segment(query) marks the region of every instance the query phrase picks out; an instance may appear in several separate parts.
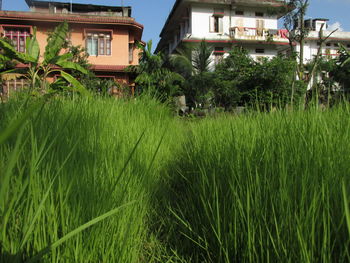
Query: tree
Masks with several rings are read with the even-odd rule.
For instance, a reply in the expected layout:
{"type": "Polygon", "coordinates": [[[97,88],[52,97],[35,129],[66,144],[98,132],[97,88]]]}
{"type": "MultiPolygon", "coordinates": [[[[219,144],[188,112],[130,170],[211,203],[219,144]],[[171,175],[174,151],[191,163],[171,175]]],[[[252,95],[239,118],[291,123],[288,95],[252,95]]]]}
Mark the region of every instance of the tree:
{"type": "Polygon", "coordinates": [[[145,46],[139,43],[138,44],[138,48],[141,49],[141,53],[138,66],[132,66],[128,68],[128,72],[134,72],[138,75],[135,80],[136,83],[141,92],[145,92],[152,96],[155,96],[161,100],[165,101],[169,98],[174,96],[179,95],[180,90],[180,86],[184,80],[181,75],[171,71],[165,67],[163,57],[161,53],[156,54],[152,54],[152,41],[150,40],[145,46]]]}
{"type": "Polygon", "coordinates": [[[55,28],[54,32],[47,38],[47,43],[43,57],[41,60],[39,44],[36,38],[36,28],[34,28],[33,36],[26,39],[26,52],[22,53],[15,50],[15,48],[4,39],[0,37],[0,47],[4,51],[3,55],[7,58],[26,65],[26,69],[15,69],[3,72],[1,74],[21,74],[27,78],[30,82],[30,86],[31,90],[38,89],[42,92],[49,92],[53,90],[62,88],[67,89],[66,81],[67,82],[72,85],[74,91],[86,94],[88,92],[81,83],[66,71],[69,70],[73,70],[78,71],[84,74],[88,74],[88,71],[77,63],[71,61],[73,54],[69,53],[60,54],[68,33],[68,25],[66,21],[55,28]],[[60,73],[60,77],[52,83],[48,83],[48,77],[54,73],[60,73]]]}
{"type": "Polygon", "coordinates": [[[204,39],[197,45],[184,45],[183,48],[176,49],[176,54],[170,55],[170,63],[173,69],[184,77],[187,80],[184,84],[184,92],[191,106],[195,107],[199,104],[203,105],[208,103],[208,100],[210,100],[212,88],[212,75],[210,72],[210,65],[212,62],[211,58],[212,50],[204,39]]]}
{"type": "MultiPolygon", "coordinates": [[[[273,59],[262,59],[258,61],[254,61],[245,50],[239,47],[235,47],[223,62],[217,66],[215,79],[216,83],[215,88],[217,91],[215,96],[218,103],[227,109],[237,105],[258,107],[264,110],[269,110],[274,107],[285,107],[289,102],[291,94],[291,85],[294,80],[295,60],[281,56],[274,57],[273,59]]],[[[296,83],[296,94],[300,95],[302,89],[304,88],[301,81],[296,83]]]]}
{"type": "Polygon", "coordinates": [[[343,45],[339,44],[340,48],[339,53],[340,51],[340,53],[339,57],[335,60],[335,65],[334,69],[330,71],[330,74],[334,79],[337,82],[342,86],[344,94],[348,96],[350,92],[350,51],[346,49],[343,45]]]}
{"type": "MultiPolygon", "coordinates": [[[[288,31],[288,36],[291,50],[291,54],[295,55],[295,43],[299,43],[298,44],[300,48],[299,57],[299,64],[298,73],[301,74],[303,73],[304,49],[305,38],[309,35],[309,28],[305,27],[305,17],[309,4],[309,0],[285,0],[286,5],[283,7],[287,13],[284,17],[284,26],[288,31]]],[[[300,75],[300,80],[303,77],[300,75]]]]}

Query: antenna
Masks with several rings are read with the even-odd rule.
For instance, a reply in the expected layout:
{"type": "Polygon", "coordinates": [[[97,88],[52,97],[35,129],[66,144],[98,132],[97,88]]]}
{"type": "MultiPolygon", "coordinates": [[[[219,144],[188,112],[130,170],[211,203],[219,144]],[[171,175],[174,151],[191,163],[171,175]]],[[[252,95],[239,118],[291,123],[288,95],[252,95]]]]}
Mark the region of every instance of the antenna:
{"type": "Polygon", "coordinates": [[[2,9],[2,0],[0,0],[0,12],[2,9]]]}
{"type": "MultiPolygon", "coordinates": [[[[72,15],[72,0],[70,0],[70,12],[72,15]]],[[[0,1],[1,1],[2,0],[0,0],[0,1]]]]}
{"type": "MultiPolygon", "coordinates": [[[[123,8],[124,4],[124,0],[121,0],[121,5],[123,8]]],[[[0,0],[0,1],[1,1],[2,0],[0,0]]]]}

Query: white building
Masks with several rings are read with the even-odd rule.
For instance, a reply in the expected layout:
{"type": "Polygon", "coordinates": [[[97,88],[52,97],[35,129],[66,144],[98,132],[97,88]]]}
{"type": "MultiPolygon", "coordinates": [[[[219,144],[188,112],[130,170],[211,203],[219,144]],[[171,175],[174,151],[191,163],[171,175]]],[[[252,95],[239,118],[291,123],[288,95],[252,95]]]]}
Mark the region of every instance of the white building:
{"type": "MultiPolygon", "coordinates": [[[[316,56],[321,45],[320,37],[320,33],[321,27],[322,29],[322,34],[324,38],[331,34],[333,30],[329,30],[327,22],[328,22],[328,19],[323,19],[319,18],[317,19],[310,19],[305,21],[305,26],[310,30],[307,37],[305,41],[304,50],[304,63],[307,63],[313,60],[315,56],[316,56]],[[323,29],[322,27],[323,23],[323,29]]],[[[339,43],[346,47],[346,48],[350,48],[350,32],[336,31],[328,38],[321,50],[321,55],[330,58],[334,58],[339,56],[339,43]]],[[[300,50],[300,46],[296,45],[296,51],[299,52],[300,50]]]]}
{"type": "Polygon", "coordinates": [[[212,63],[216,63],[231,50],[233,46],[241,46],[245,48],[252,57],[271,57],[276,56],[281,46],[289,46],[286,30],[278,30],[278,19],[285,14],[276,13],[277,8],[284,5],[284,0],[176,0],[173,8],[162,30],[156,52],[161,51],[170,54],[183,43],[194,42],[199,42],[205,39],[213,48],[212,63]]]}

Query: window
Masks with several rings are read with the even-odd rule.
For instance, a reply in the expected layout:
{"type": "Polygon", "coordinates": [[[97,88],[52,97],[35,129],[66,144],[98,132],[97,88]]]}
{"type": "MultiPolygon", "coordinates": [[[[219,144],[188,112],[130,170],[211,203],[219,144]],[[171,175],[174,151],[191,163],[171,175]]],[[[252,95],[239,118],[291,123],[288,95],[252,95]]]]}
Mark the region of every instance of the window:
{"type": "Polygon", "coordinates": [[[331,43],[326,43],[326,46],[330,47],[331,45],[331,43]]]}
{"type": "Polygon", "coordinates": [[[18,52],[25,52],[26,39],[29,37],[30,37],[30,28],[25,28],[27,27],[21,28],[9,27],[5,27],[4,30],[4,36],[10,39],[11,39],[12,42],[15,48],[18,52]]]}
{"type": "Polygon", "coordinates": [[[92,56],[105,55],[109,56],[110,54],[111,56],[111,37],[110,33],[99,33],[95,32],[97,33],[89,33],[87,34],[86,43],[87,53],[92,56]]]}
{"type": "Polygon", "coordinates": [[[224,55],[225,54],[224,47],[215,47],[214,50],[214,64],[217,65],[222,62],[224,55]]]}
{"type": "Polygon", "coordinates": [[[215,15],[210,17],[210,32],[213,33],[222,33],[223,31],[223,18],[219,16],[215,16],[215,15]]]}
{"type": "Polygon", "coordinates": [[[134,45],[131,43],[129,43],[129,63],[132,63],[133,61],[133,57],[134,45]]]}
{"type": "Polygon", "coordinates": [[[262,12],[255,12],[255,16],[258,17],[263,17],[264,15],[264,13],[262,12]]]}
{"type": "Polygon", "coordinates": [[[264,35],[265,21],[262,19],[257,19],[256,22],[256,35],[258,36],[262,36],[264,35]]]}
{"type": "Polygon", "coordinates": [[[350,48],[350,44],[347,44],[347,47],[350,48]]]}
{"type": "Polygon", "coordinates": [[[244,11],[238,10],[236,10],[235,13],[237,15],[244,15],[244,11]]]}
{"type": "Polygon", "coordinates": [[[254,51],[259,54],[264,54],[265,53],[265,49],[259,48],[258,48],[254,51]]]}

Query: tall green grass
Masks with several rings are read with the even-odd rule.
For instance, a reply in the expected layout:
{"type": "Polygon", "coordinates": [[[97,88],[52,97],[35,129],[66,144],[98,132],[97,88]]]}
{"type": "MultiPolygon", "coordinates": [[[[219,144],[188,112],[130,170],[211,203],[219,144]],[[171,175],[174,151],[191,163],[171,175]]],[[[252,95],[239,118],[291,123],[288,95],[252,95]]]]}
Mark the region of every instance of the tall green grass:
{"type": "Polygon", "coordinates": [[[20,262],[32,259],[42,259],[47,262],[144,262],[146,246],[149,241],[148,223],[152,209],[150,205],[155,187],[160,177],[159,171],[179,148],[179,144],[173,138],[182,139],[176,128],[176,121],[165,107],[152,100],[138,100],[129,102],[101,99],[62,100],[56,99],[39,105],[25,122],[22,117],[32,106],[32,102],[25,104],[16,101],[1,105],[1,131],[10,126],[18,117],[22,123],[19,131],[0,146],[0,157],[1,185],[5,185],[5,180],[9,180],[8,188],[4,192],[2,209],[0,214],[1,226],[1,262],[20,262]],[[80,232],[79,227],[96,218],[111,211],[115,214],[80,232]]]}
{"type": "MultiPolygon", "coordinates": [[[[345,106],[324,112],[314,110],[299,112],[280,112],[268,114],[254,114],[237,117],[225,117],[205,120],[191,125],[191,140],[186,143],[186,152],[182,158],[172,163],[169,170],[172,181],[169,185],[169,200],[163,204],[164,212],[168,208],[169,212],[164,223],[164,234],[169,245],[169,249],[175,251],[189,262],[350,262],[350,239],[345,214],[348,203],[344,197],[349,193],[350,159],[350,108],[345,106]],[[342,192],[342,181],[344,188],[342,192]]],[[[347,221],[349,217],[347,209],[347,221]]]]}
{"type": "Polygon", "coordinates": [[[97,98],[73,99],[51,99],[45,102],[16,100],[0,105],[0,262],[120,262],[127,263],[148,262],[175,263],[210,262],[217,263],[240,262],[350,262],[350,195],[350,107],[346,105],[323,112],[314,110],[290,112],[260,113],[191,121],[176,119],[166,107],[151,99],[141,98],[130,101],[97,98]]]}

